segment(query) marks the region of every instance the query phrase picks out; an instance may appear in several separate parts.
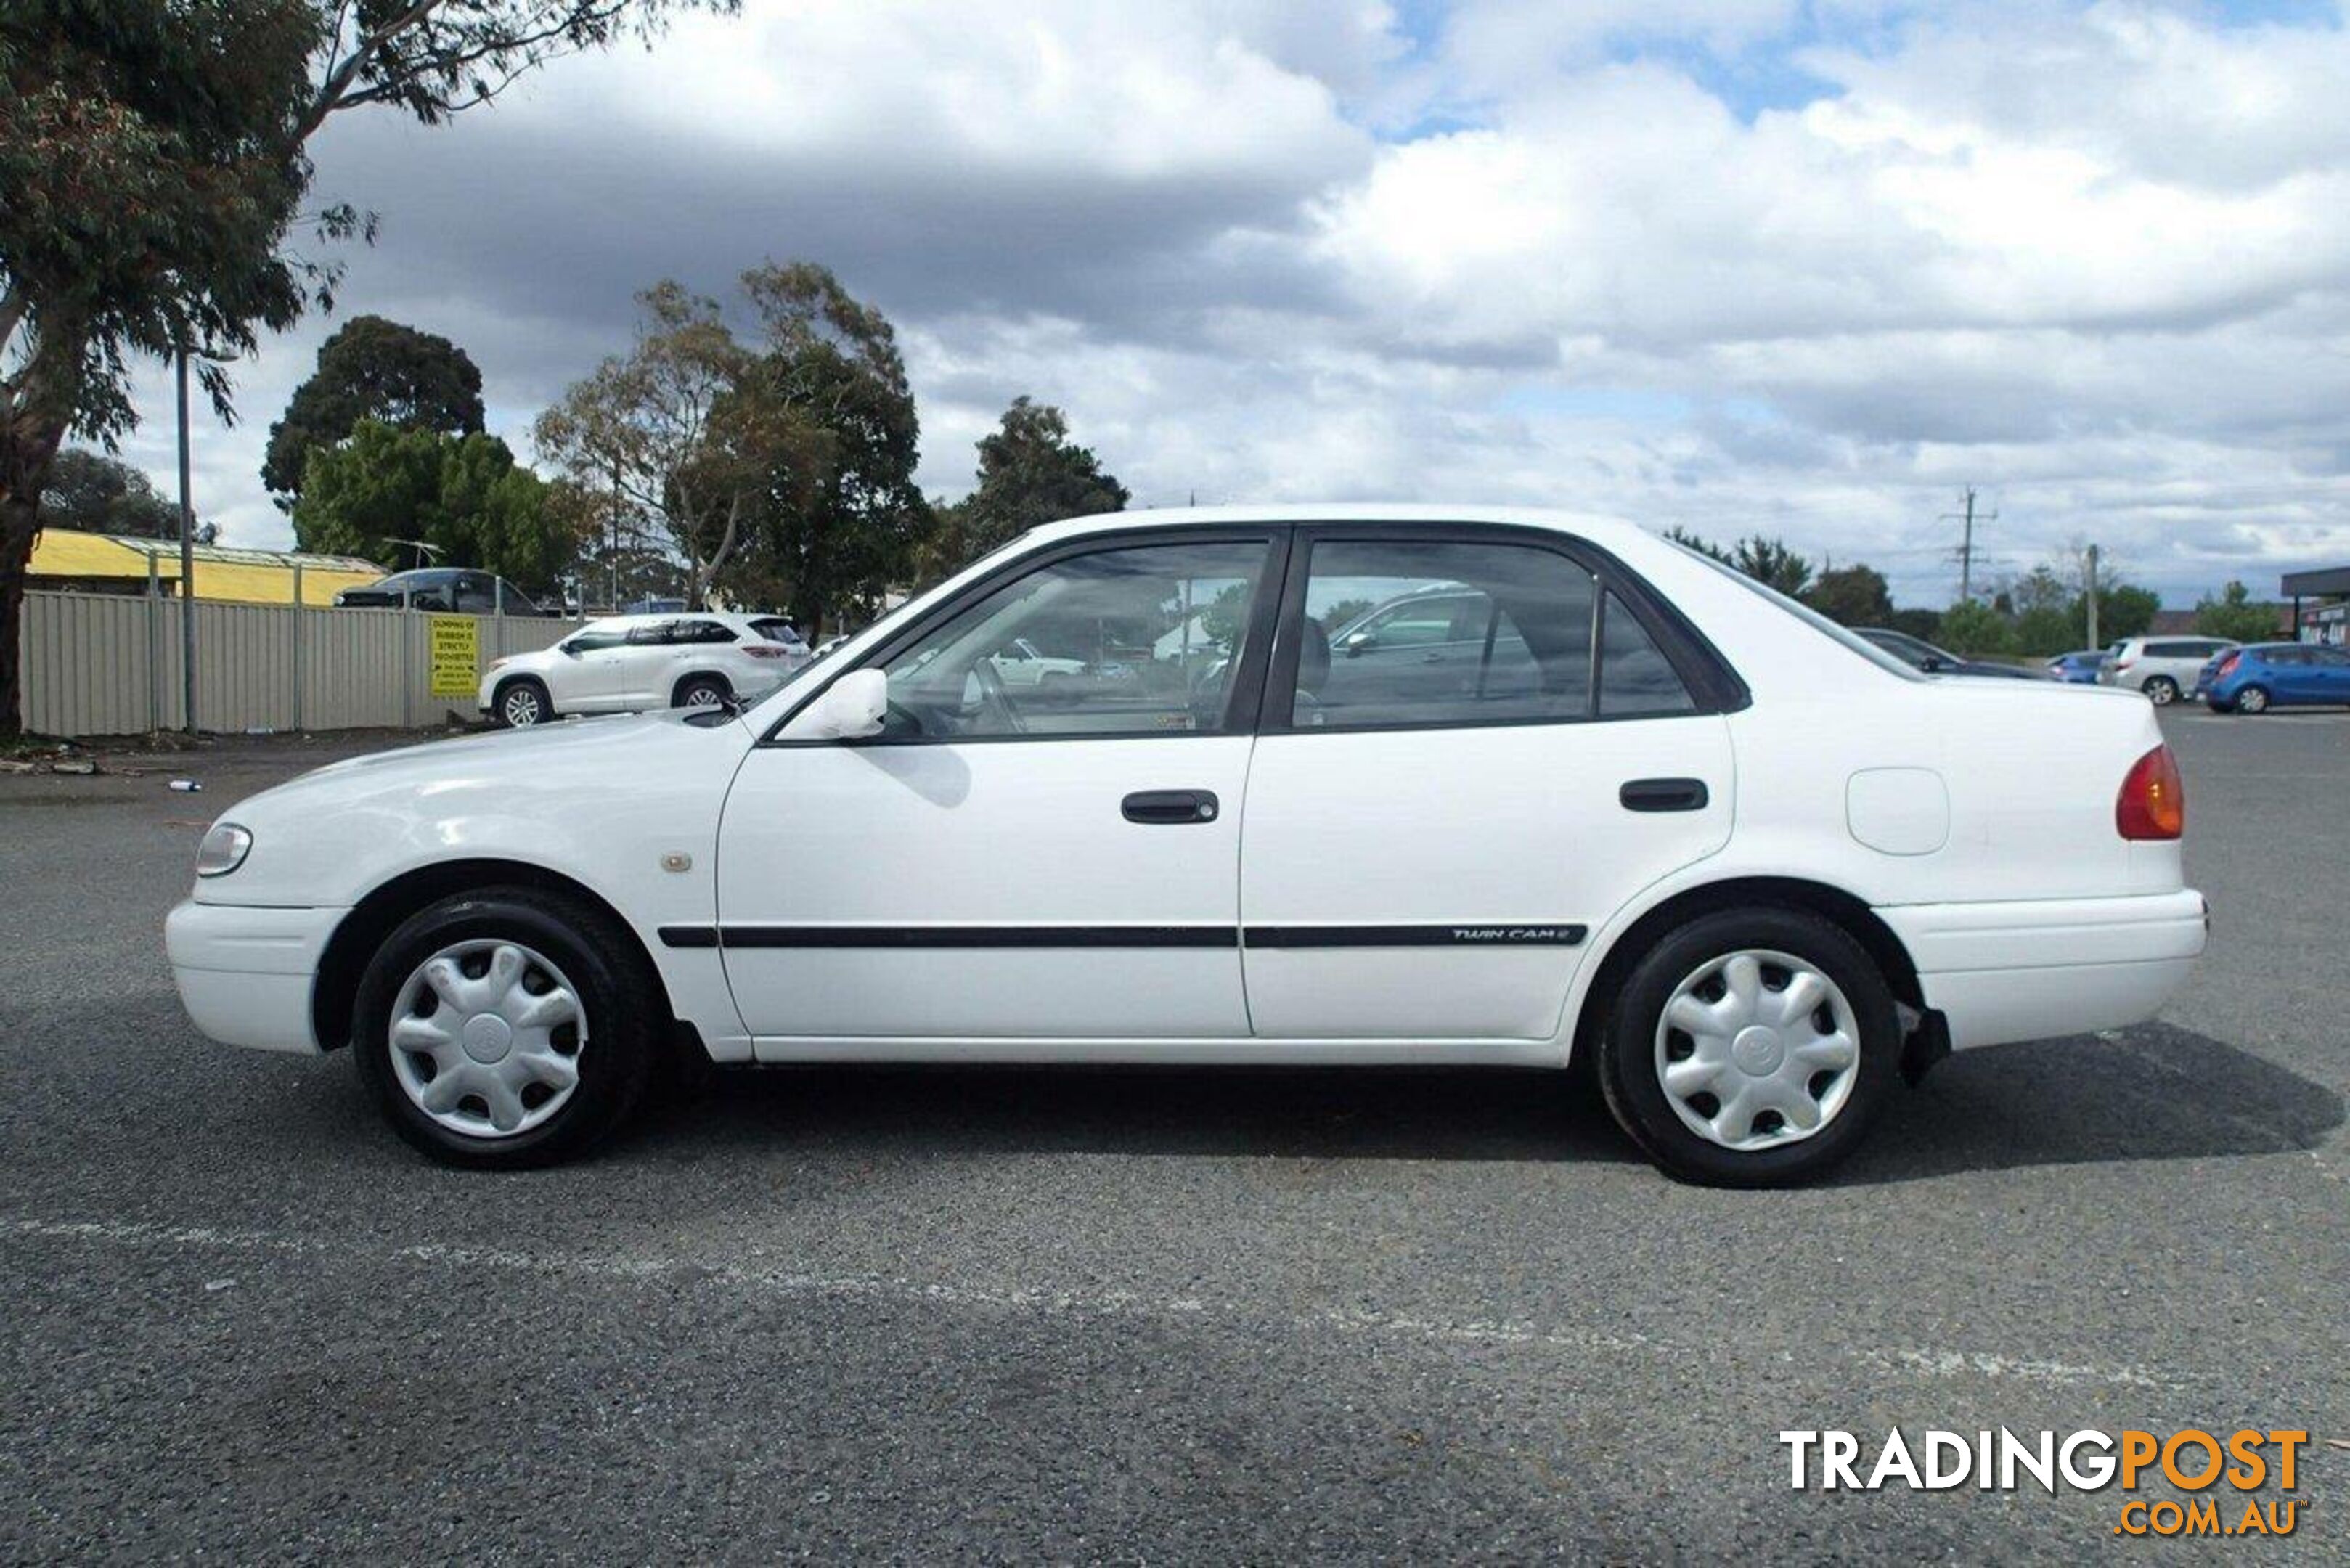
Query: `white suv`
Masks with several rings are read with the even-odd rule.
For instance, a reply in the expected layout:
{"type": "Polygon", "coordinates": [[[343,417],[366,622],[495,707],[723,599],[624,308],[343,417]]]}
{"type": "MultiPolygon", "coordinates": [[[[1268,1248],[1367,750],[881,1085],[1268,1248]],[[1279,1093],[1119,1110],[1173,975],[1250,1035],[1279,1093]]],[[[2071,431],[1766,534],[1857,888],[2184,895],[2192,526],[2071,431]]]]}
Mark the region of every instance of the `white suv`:
{"type": "Polygon", "coordinates": [[[494,660],[480,685],[479,706],[496,724],[525,728],[562,714],[629,711],[663,707],[711,707],[733,697],[760,697],[805,666],[812,656],[795,629],[780,618],[712,612],[614,617],[594,621],[546,649],[494,660]]]}
{"type": "Polygon", "coordinates": [[[2112,657],[2099,673],[2099,683],[2140,690],[2157,705],[2168,705],[2194,689],[2203,667],[2212,659],[2241,645],[2230,639],[2204,637],[2140,637],[2126,639],[2114,646],[2112,657]]]}

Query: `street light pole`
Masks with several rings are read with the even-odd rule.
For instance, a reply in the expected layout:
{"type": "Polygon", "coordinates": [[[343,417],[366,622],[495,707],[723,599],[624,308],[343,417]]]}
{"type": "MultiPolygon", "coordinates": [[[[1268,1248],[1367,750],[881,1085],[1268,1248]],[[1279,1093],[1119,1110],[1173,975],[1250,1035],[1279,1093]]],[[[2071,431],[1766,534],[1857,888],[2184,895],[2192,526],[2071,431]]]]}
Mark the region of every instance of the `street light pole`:
{"type": "Polygon", "coordinates": [[[193,583],[193,517],[191,495],[191,458],[189,409],[189,349],[182,343],[176,357],[176,391],[178,423],[178,470],[180,514],[181,592],[180,598],[184,726],[191,737],[198,734],[193,583]]]}

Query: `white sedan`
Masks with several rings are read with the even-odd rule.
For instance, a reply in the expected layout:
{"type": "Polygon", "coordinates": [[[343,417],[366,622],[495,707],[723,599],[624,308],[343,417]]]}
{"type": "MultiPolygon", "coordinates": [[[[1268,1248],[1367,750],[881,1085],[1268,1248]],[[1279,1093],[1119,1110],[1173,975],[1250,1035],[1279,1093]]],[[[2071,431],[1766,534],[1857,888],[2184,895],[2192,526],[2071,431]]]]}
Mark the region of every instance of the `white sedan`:
{"type": "Polygon", "coordinates": [[[546,649],[494,659],[481,680],[478,707],[498,725],[526,728],[565,714],[634,711],[660,707],[699,708],[762,696],[810,661],[812,655],[795,628],[780,618],[717,612],[681,612],[610,617],[591,622],[546,649]]]}
{"type": "Polygon", "coordinates": [[[1811,1177],[1851,1151],[1889,1096],[1950,1048],[2087,1033],[2150,1018],[2205,944],[2207,908],[2181,881],[2181,782],[2148,704],[2130,692],[1934,680],[1731,571],[1622,522],[1485,508],[1199,510],[1076,520],[1037,530],[892,613],[747,711],[712,710],[441,743],[334,764],[234,806],[203,839],[193,896],[169,917],[166,946],[195,1024],[220,1041],[304,1054],[348,1049],[393,1127],[435,1157],[484,1168],[544,1163],[588,1149],[629,1119],[664,1052],[736,1063],[883,1062],[1567,1065],[1586,1056],[1624,1129],[1669,1172],[1700,1181],[1763,1185],[1811,1177]],[[1440,660],[1333,657],[1327,631],[1369,605],[1434,589],[1481,652],[1440,660]],[[1022,639],[1079,660],[1066,678],[1014,689],[995,660],[1022,639]]]}

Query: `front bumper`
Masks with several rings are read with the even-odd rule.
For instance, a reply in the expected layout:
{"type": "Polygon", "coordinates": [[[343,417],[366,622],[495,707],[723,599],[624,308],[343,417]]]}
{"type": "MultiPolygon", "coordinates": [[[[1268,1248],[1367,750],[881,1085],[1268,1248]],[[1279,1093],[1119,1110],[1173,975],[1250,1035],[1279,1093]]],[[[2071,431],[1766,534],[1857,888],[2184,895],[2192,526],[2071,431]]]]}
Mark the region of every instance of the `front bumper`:
{"type": "Polygon", "coordinates": [[[2183,981],[2208,940],[2209,907],[2200,893],[2189,891],[2120,898],[1883,907],[1877,910],[1911,954],[1927,1005],[1945,1015],[1954,1048],[2062,1036],[2132,1025],[2152,1018],[2183,981]]]}
{"type": "Polygon", "coordinates": [[[203,903],[191,899],[177,906],[166,919],[165,947],[177,989],[188,1015],[203,1033],[223,1044],[302,1054],[317,1054],[320,1049],[311,1024],[311,993],[321,951],[346,911],[340,909],[255,907],[203,903]]]}

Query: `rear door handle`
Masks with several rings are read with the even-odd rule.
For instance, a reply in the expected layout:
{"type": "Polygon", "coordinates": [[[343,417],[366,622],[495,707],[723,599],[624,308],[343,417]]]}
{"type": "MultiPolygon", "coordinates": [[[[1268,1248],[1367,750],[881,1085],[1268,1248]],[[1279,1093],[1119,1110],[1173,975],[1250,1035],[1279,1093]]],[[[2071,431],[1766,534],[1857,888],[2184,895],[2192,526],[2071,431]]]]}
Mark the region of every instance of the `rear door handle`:
{"type": "Polygon", "coordinates": [[[1121,804],[1122,814],[1128,822],[1148,825],[1179,825],[1213,821],[1219,814],[1219,800],[1213,792],[1202,790],[1162,790],[1135,792],[1126,795],[1121,804]]]}
{"type": "Polygon", "coordinates": [[[1627,810],[1643,813],[1700,811],[1710,803],[1710,794],[1704,781],[1692,778],[1655,778],[1628,781],[1619,789],[1619,803],[1627,810]]]}

